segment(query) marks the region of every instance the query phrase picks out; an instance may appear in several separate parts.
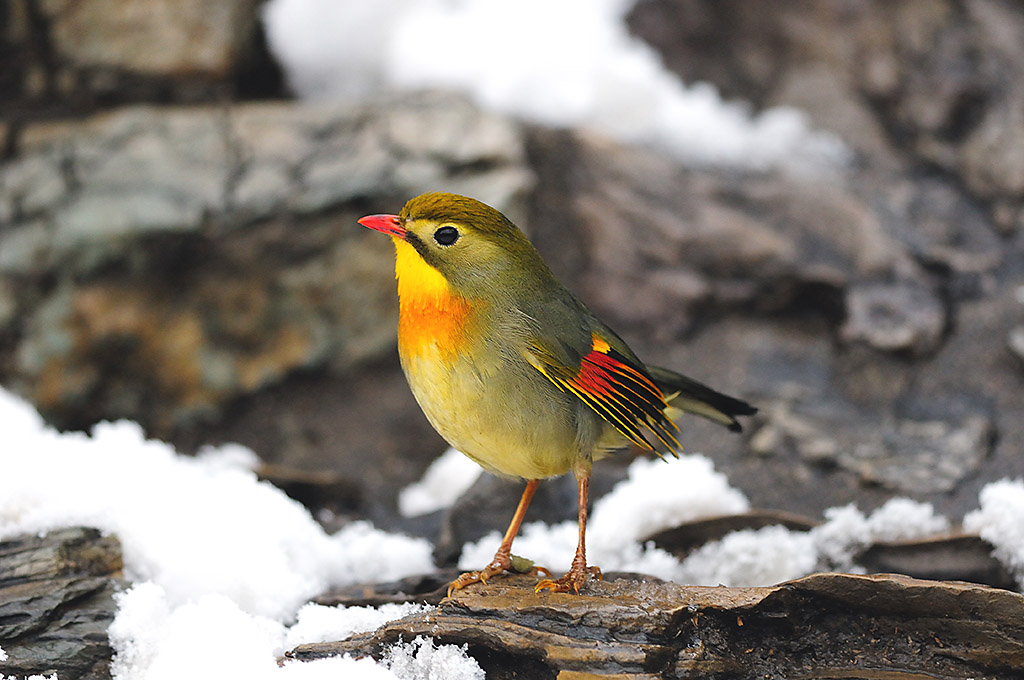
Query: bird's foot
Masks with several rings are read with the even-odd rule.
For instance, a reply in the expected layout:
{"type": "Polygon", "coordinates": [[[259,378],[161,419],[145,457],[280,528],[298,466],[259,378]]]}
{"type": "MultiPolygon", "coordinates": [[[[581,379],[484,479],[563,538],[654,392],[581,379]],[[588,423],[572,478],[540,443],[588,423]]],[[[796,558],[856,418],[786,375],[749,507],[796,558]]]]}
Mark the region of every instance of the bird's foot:
{"type": "Polygon", "coordinates": [[[588,567],[583,564],[574,563],[569,571],[559,579],[546,579],[539,581],[535,587],[535,593],[546,589],[555,592],[567,593],[572,592],[579,594],[581,588],[586,585],[587,581],[591,578],[598,580],[603,580],[601,569],[595,566],[588,567]]]}
{"type": "Polygon", "coordinates": [[[450,598],[452,593],[474,583],[480,582],[486,584],[488,579],[496,575],[504,573],[511,565],[509,560],[501,560],[496,557],[493,561],[481,570],[468,572],[462,574],[450,583],[447,594],[450,598]]]}
{"type": "Polygon", "coordinates": [[[480,582],[486,585],[488,578],[510,571],[515,573],[540,574],[551,576],[551,572],[546,568],[534,565],[532,561],[513,555],[507,555],[498,553],[492,562],[481,570],[463,573],[449,584],[447,596],[451,597],[452,593],[474,583],[480,582]]]}

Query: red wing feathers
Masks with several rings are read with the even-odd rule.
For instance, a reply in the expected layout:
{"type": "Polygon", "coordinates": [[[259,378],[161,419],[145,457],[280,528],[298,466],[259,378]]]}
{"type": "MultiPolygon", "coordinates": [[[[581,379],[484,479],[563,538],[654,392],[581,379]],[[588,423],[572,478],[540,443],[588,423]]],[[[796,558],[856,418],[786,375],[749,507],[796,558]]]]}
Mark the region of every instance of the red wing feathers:
{"type": "Polygon", "coordinates": [[[530,362],[561,389],[574,394],[637,446],[657,452],[658,450],[645,436],[641,428],[646,426],[668,450],[678,449],[680,445],[673,434],[679,430],[674,423],[666,417],[664,411],[667,407],[664,395],[641,367],[610,347],[603,339],[594,334],[591,351],[583,357],[577,371],[545,362],[540,365],[530,362]]]}

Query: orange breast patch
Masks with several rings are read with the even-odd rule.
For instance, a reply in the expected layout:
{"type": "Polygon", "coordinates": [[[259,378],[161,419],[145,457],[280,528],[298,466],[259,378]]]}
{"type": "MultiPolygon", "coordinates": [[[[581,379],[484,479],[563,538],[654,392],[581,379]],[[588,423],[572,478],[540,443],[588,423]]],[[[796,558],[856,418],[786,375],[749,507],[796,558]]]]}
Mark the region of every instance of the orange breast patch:
{"type": "Polygon", "coordinates": [[[471,310],[468,301],[458,296],[449,296],[445,298],[438,297],[432,300],[421,299],[414,302],[401,301],[400,306],[399,331],[399,350],[406,355],[414,355],[420,353],[430,346],[435,346],[443,357],[450,358],[459,352],[464,345],[466,325],[471,310]]]}

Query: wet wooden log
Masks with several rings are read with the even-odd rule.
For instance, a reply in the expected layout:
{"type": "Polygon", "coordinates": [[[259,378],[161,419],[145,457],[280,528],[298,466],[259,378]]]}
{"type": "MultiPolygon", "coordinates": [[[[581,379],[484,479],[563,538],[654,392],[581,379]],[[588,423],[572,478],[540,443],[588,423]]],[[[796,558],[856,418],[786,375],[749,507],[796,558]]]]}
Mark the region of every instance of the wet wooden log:
{"type": "Polygon", "coordinates": [[[106,633],[116,611],[114,593],[121,588],[122,555],[119,541],[115,537],[102,535],[94,529],[70,528],[51,532],[44,536],[27,535],[14,537],[0,543],[0,643],[9,658],[0,664],[0,676],[27,677],[34,674],[49,676],[56,673],[61,680],[107,680],[111,677],[109,667],[112,652],[106,633]]]}
{"type": "Polygon", "coordinates": [[[580,596],[533,592],[534,578],[515,575],[465,589],[427,613],[411,616],[342,641],[302,645],[286,654],[290,659],[309,660],[339,654],[379,656],[386,646],[423,635],[445,644],[465,645],[493,680],[509,678],[673,678],[696,677],[715,679],[762,678],[812,679],[855,678],[886,680],[893,678],[1002,679],[1021,676],[1024,665],[1024,596],[1014,592],[973,584],[919,580],[897,575],[818,574],[771,587],[734,588],[689,586],[624,578],[590,585],[580,596]]]}

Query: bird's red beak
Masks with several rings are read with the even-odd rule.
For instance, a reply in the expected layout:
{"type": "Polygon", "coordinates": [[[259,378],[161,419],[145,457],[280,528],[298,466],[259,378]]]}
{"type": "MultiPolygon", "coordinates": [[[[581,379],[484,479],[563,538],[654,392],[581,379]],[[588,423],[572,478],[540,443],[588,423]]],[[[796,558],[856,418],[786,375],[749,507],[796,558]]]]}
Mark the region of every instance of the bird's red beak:
{"type": "Polygon", "coordinates": [[[387,214],[377,214],[363,217],[358,220],[358,223],[368,228],[396,237],[404,239],[408,235],[408,231],[402,226],[399,216],[387,214]]]}

